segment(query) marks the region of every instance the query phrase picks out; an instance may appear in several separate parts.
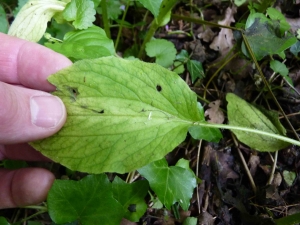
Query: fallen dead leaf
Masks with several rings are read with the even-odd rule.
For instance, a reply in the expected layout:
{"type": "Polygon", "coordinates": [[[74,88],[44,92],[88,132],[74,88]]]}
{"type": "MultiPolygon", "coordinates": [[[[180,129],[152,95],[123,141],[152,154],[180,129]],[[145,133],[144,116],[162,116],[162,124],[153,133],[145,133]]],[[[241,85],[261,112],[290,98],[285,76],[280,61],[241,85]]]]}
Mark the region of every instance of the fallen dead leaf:
{"type": "MultiPolygon", "coordinates": [[[[232,49],[234,41],[233,33],[231,29],[223,28],[222,27],[217,37],[215,37],[213,41],[209,47],[214,50],[217,51],[219,51],[221,54],[222,55],[224,50],[232,49]]],[[[228,26],[233,22],[235,22],[234,15],[237,12],[236,7],[229,8],[229,6],[226,10],[224,20],[218,22],[218,24],[228,26]]]]}
{"type": "Polygon", "coordinates": [[[224,114],[221,110],[220,107],[221,101],[219,100],[215,100],[217,101],[210,102],[208,106],[210,108],[205,111],[205,117],[207,116],[209,117],[208,122],[212,123],[221,124],[223,123],[225,118],[224,119],[224,114]]]}
{"type": "Polygon", "coordinates": [[[250,156],[249,162],[248,160],[248,164],[250,171],[251,175],[254,176],[257,170],[257,166],[259,165],[260,161],[260,157],[256,155],[251,154],[253,155],[250,156]]]}

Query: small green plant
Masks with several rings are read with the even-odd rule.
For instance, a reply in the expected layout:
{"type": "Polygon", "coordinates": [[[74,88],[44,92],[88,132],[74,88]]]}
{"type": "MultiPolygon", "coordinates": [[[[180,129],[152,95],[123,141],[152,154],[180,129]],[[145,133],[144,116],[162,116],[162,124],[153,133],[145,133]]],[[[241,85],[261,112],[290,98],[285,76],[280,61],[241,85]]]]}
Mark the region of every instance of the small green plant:
{"type": "MultiPolygon", "coordinates": [[[[8,33],[37,43],[42,37],[45,46],[70,58],[75,64],[52,75],[47,80],[58,88],[53,94],[61,98],[67,107],[68,117],[65,125],[56,135],[30,144],[42,154],[74,171],[86,172],[95,175],[89,175],[79,181],[65,180],[56,180],[48,195],[47,205],[42,208],[41,213],[47,211],[55,224],[64,224],[76,221],[80,224],[119,224],[123,217],[137,223],[147,208],[144,198],[149,190],[153,191],[150,198],[175,212],[177,204],[184,210],[188,209],[193,192],[198,180],[194,173],[190,170],[188,161],[182,159],[174,166],[169,166],[164,157],[186,139],[187,133],[196,140],[205,140],[211,142],[219,142],[222,137],[221,129],[230,129],[240,141],[258,151],[265,152],[275,152],[292,144],[300,146],[300,142],[286,136],[286,131],[278,119],[278,114],[249,103],[233,94],[226,94],[227,103],[228,124],[213,124],[206,121],[203,107],[197,100],[197,96],[176,72],[177,67],[185,65],[194,84],[196,79],[205,77],[204,69],[199,61],[191,59],[187,51],[182,50],[178,55],[172,42],[160,39],[152,39],[156,30],[169,22],[172,8],[178,3],[173,0],[138,0],[138,7],[144,7],[152,13],[153,18],[148,31],[144,36],[139,50],[130,56],[130,60],[119,58],[116,53],[123,27],[131,28],[136,25],[118,19],[121,12],[120,1],[63,0],[39,1],[29,0],[21,9],[8,33]],[[127,183],[117,176],[109,180],[105,172],[132,174],[135,170],[146,179],[127,183]],[[63,24],[71,27],[59,40],[55,35],[55,29],[63,24]],[[103,16],[103,29],[93,24],[96,12],[103,16]],[[110,32],[112,24],[118,27],[117,41],[113,43],[110,32]],[[145,54],[150,57],[155,57],[155,63],[148,63],[141,61],[145,54]],[[47,30],[47,21],[56,20],[54,28],[47,30]],[[175,72],[169,70],[172,66],[175,72]]],[[[232,28],[243,32],[241,46],[242,52],[256,63],[266,57],[270,56],[270,68],[292,85],[287,66],[273,57],[278,56],[285,60],[284,51],[297,43],[297,39],[288,32],[289,25],[278,11],[269,7],[269,0],[267,5],[250,5],[251,12],[245,24],[244,29],[232,28]],[[265,7],[267,16],[261,12],[261,7],[265,7]]],[[[123,3],[125,15],[132,2],[127,0],[123,3]]],[[[189,217],[184,224],[195,224],[195,218],[189,217]]],[[[0,225],[9,223],[0,217],[0,225]]],[[[246,1],[235,1],[238,6],[246,1]]]]}

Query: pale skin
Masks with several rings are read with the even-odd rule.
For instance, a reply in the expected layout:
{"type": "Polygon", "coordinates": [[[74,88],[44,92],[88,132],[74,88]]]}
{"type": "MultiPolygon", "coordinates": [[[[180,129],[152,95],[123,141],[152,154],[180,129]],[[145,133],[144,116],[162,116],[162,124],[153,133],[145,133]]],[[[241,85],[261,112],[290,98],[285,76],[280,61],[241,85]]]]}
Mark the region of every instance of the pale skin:
{"type": "MultiPolygon", "coordinates": [[[[11,159],[31,161],[50,161],[26,143],[32,141],[50,136],[57,132],[64,125],[66,118],[66,111],[62,102],[48,93],[56,89],[47,80],[48,76],[67,66],[71,65],[71,61],[65,57],[46,48],[40,45],[23,40],[0,33],[0,142],[0,160],[7,159],[11,159]]],[[[16,170],[0,169],[0,209],[17,207],[38,204],[45,200],[48,192],[55,178],[51,172],[45,169],[39,168],[25,168],[16,170]]]]}

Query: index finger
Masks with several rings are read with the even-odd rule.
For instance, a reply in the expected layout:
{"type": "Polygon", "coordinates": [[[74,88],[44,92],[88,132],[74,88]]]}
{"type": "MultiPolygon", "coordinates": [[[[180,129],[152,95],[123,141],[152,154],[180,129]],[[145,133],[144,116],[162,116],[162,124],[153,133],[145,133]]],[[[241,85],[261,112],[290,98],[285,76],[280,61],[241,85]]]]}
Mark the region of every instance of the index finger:
{"type": "Polygon", "coordinates": [[[29,88],[41,90],[46,91],[52,91],[56,88],[47,81],[47,77],[52,74],[63,68],[68,66],[72,64],[70,60],[64,56],[38,44],[30,42],[14,37],[9,36],[2,33],[0,33],[0,81],[8,83],[13,84],[21,85],[29,88]]]}

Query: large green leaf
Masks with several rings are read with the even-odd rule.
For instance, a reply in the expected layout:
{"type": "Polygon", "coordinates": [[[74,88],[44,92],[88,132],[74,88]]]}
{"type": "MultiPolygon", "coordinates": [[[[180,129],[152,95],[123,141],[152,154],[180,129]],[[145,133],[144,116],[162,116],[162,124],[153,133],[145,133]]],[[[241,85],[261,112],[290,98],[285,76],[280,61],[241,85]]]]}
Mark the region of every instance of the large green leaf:
{"type": "Polygon", "coordinates": [[[187,210],[189,206],[193,191],[196,186],[196,181],[195,174],[188,169],[183,168],[179,166],[173,166],[169,167],[167,161],[164,159],[157,161],[153,162],[142,168],[138,170],[140,174],[146,178],[149,182],[151,188],[157,195],[163,204],[169,209],[170,209],[172,205],[178,202],[183,209],[183,210],[187,210]]]}
{"type": "Polygon", "coordinates": [[[107,57],[98,59],[78,61],[70,67],[62,70],[49,77],[49,81],[57,87],[55,94],[63,100],[67,109],[68,117],[65,125],[58,133],[49,138],[34,142],[32,145],[46,156],[72,169],[94,173],[98,173],[111,171],[122,173],[134,170],[163,157],[185,139],[188,128],[198,121],[203,121],[197,106],[197,96],[178,75],[156,64],[145,63],[137,60],[131,61],[113,57],[107,57]]]}
{"type": "Polygon", "coordinates": [[[86,59],[97,58],[105,56],[110,56],[115,54],[114,45],[112,40],[107,37],[105,31],[97,26],[93,26],[85,30],[81,30],[73,31],[69,32],[65,35],[64,40],[62,43],[57,42],[53,43],[49,42],[44,44],[49,48],[66,56],[76,59],[86,59]]]}
{"type": "Polygon", "coordinates": [[[149,186],[148,182],[145,180],[138,181],[129,184],[125,182],[117,176],[116,176],[113,182],[112,181],[113,194],[114,198],[122,205],[125,213],[123,218],[136,222],[138,222],[142,215],[146,212],[147,208],[147,204],[146,204],[144,199],[148,192],[149,186]]]}
{"type": "Polygon", "coordinates": [[[79,181],[65,180],[56,180],[50,190],[47,199],[49,214],[51,218],[55,223],[60,224],[71,222],[76,220],[81,224],[99,224],[100,220],[102,225],[111,225],[120,224],[123,214],[123,209],[121,205],[117,200],[113,198],[112,186],[105,174],[99,175],[89,175],[79,181]]]}
{"type": "MultiPolygon", "coordinates": [[[[283,134],[282,125],[275,124],[268,117],[269,115],[266,116],[264,113],[254,106],[248,103],[234,94],[230,93],[225,97],[228,102],[227,111],[228,109],[228,119],[230,125],[244,127],[281,135],[283,134]]],[[[232,131],[237,137],[240,141],[246,144],[252,148],[259,151],[266,151],[270,152],[279,150],[284,148],[290,145],[290,144],[277,139],[259,134],[251,133],[253,132],[240,131],[232,129],[232,131]]]]}
{"type": "Polygon", "coordinates": [[[95,17],[96,11],[94,8],[94,2],[90,0],[72,0],[72,1],[68,3],[63,13],[64,18],[68,21],[72,21],[73,26],[77,29],[85,29],[92,26],[96,18],[95,17]]]}

